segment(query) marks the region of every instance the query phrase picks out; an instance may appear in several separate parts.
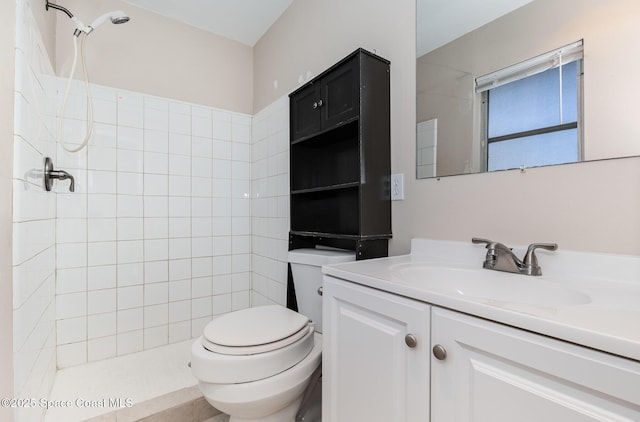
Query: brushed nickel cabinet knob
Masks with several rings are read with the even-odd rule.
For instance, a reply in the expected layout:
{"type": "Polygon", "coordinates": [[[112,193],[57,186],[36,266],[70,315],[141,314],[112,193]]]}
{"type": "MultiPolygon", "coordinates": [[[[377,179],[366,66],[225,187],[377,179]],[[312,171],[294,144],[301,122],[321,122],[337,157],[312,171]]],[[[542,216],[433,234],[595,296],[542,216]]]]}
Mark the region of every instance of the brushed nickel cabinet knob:
{"type": "Polygon", "coordinates": [[[446,350],[442,345],[438,344],[436,344],[433,348],[432,350],[434,355],[436,359],[441,360],[447,359],[446,358],[447,354],[446,350]]]}
{"type": "Polygon", "coordinates": [[[411,348],[415,348],[416,347],[418,342],[417,341],[416,337],[412,334],[407,334],[405,337],[405,342],[407,346],[411,348]]]}

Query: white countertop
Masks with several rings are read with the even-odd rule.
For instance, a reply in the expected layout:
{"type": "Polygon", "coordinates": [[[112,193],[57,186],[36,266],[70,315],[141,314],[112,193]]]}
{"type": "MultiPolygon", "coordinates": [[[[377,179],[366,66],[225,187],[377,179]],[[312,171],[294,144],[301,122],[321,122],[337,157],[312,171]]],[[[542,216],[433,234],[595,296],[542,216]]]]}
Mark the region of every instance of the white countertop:
{"type": "MultiPolygon", "coordinates": [[[[412,253],[408,255],[351,262],[323,267],[323,272],[327,275],[450,309],[462,312],[621,356],[640,361],[640,257],[576,252],[560,250],[556,252],[537,251],[538,259],[543,272],[543,276],[529,276],[482,269],[485,253],[484,246],[469,243],[415,239],[412,243],[412,253]]],[[[522,258],[524,249],[514,248],[516,255],[522,258]]]]}

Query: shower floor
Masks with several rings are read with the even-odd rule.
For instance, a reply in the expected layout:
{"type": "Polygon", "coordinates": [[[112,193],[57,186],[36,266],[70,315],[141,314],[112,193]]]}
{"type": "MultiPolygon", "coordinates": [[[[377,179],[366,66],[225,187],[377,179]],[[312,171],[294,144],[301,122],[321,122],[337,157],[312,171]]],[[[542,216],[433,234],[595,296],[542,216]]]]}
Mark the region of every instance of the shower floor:
{"type": "Polygon", "coordinates": [[[114,402],[120,399],[122,404],[129,403],[135,405],[147,400],[196,385],[196,381],[191,374],[189,366],[191,340],[145,351],[59,370],[56,375],[49,400],[71,401],[71,407],[50,407],[46,414],[44,422],[71,422],[83,420],[115,411],[114,402]],[[82,401],[81,406],[75,405],[78,399],[82,401]]]}

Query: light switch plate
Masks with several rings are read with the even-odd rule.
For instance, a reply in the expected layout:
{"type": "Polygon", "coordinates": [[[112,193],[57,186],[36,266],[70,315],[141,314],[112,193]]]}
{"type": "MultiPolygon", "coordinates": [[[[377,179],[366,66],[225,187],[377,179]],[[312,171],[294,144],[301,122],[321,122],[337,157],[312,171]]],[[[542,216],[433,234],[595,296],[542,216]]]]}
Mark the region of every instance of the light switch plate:
{"type": "Polygon", "coordinates": [[[391,200],[404,200],[403,174],[402,173],[398,174],[391,174],[391,200]]]}

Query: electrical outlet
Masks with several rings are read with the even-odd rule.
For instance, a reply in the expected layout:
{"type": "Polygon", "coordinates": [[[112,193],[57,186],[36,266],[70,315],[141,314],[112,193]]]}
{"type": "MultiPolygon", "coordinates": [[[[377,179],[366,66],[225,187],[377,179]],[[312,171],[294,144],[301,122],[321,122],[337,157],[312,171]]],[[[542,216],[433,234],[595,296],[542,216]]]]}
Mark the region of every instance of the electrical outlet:
{"type": "Polygon", "coordinates": [[[391,174],[391,200],[404,200],[403,174],[402,173],[398,174],[391,174]]]}

